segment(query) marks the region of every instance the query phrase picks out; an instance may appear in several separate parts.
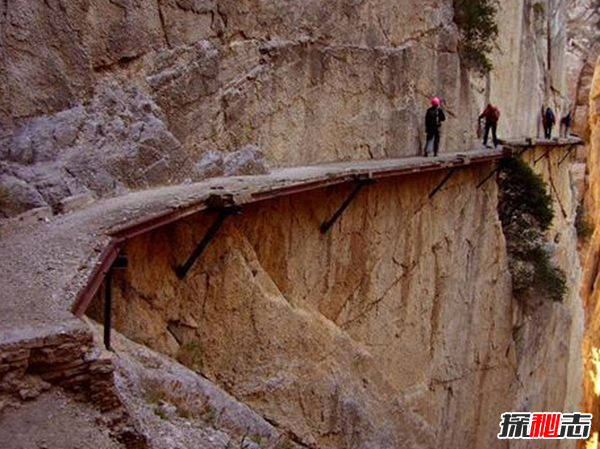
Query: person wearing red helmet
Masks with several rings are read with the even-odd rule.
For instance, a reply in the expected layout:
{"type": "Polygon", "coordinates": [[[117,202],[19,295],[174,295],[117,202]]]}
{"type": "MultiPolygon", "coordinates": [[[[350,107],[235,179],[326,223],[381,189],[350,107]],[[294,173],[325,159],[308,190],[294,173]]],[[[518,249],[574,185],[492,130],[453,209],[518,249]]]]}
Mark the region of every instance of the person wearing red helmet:
{"type": "Polygon", "coordinates": [[[430,102],[431,106],[427,111],[425,117],[426,138],[425,153],[425,157],[429,156],[431,145],[433,145],[433,155],[437,157],[440,141],[440,133],[441,123],[445,121],[446,118],[443,109],[440,107],[441,101],[438,97],[433,97],[430,102]]]}

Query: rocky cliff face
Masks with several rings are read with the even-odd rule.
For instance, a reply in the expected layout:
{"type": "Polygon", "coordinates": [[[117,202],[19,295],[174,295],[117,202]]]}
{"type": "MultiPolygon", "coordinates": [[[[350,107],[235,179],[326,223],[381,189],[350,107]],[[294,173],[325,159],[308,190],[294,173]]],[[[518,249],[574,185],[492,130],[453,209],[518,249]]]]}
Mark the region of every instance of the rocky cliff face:
{"type": "MultiPolygon", "coordinates": [[[[67,3],[59,0],[39,3],[5,3],[0,6],[1,35],[0,146],[3,191],[10,193],[16,210],[48,203],[55,204],[58,198],[88,190],[98,195],[203,177],[192,169],[202,154],[210,150],[232,152],[248,144],[258,145],[273,165],[308,164],[323,161],[408,156],[418,154],[424,141],[420,123],[430,95],[444,97],[449,114],[444,140],[444,152],[469,149],[475,110],[468,74],[460,66],[452,1],[429,0],[415,4],[316,1],[293,3],[171,0],[67,3]]],[[[5,214],[15,213],[5,206],[5,214]]]]}
{"type": "MultiPolygon", "coordinates": [[[[354,2],[289,4],[282,7],[266,4],[251,5],[224,1],[82,2],[72,6],[60,1],[35,4],[3,4],[2,17],[0,115],[0,153],[3,157],[2,184],[24,208],[58,201],[61,197],[87,190],[100,194],[202,177],[192,167],[207,150],[234,151],[247,144],[258,144],[273,165],[306,164],[323,161],[417,155],[424,141],[420,122],[429,97],[435,94],[444,98],[449,118],[444,135],[444,152],[470,149],[475,112],[483,105],[472,78],[461,66],[457,51],[457,37],[452,1],[431,0],[414,6],[354,2]]],[[[550,94],[562,97],[565,41],[563,2],[555,1],[545,10],[532,2],[514,1],[503,3],[499,13],[501,51],[494,60],[496,68],[487,95],[505,111],[502,126],[503,135],[530,135],[536,129],[538,108],[550,94]]]]}
{"type": "Polygon", "coordinates": [[[529,0],[511,0],[500,4],[498,21],[500,25],[499,50],[493,58],[495,69],[486,87],[462,67],[457,51],[458,37],[452,0],[430,0],[403,5],[349,1],[287,3],[181,0],[69,2],[55,1],[38,3],[5,3],[0,6],[0,81],[0,183],[4,216],[45,204],[55,205],[60,198],[88,191],[101,196],[130,189],[200,179],[209,174],[195,167],[206,151],[232,152],[249,144],[258,145],[273,165],[293,165],[340,160],[418,155],[423,145],[422,116],[432,94],[444,98],[448,116],[443,137],[443,151],[463,151],[471,148],[476,114],[488,99],[500,105],[503,115],[500,134],[504,137],[537,134],[542,103],[565,110],[566,1],[554,0],[547,4],[529,0]]]}
{"type": "Polygon", "coordinates": [[[600,252],[600,235],[598,231],[599,222],[598,217],[600,202],[600,174],[598,170],[598,159],[600,155],[600,59],[597,64],[591,89],[589,109],[590,117],[590,151],[588,157],[590,203],[591,207],[590,216],[593,220],[595,229],[586,258],[584,276],[581,288],[581,292],[586,310],[586,336],[583,348],[585,377],[584,388],[584,406],[586,411],[594,414],[595,421],[593,428],[595,435],[593,448],[598,447],[598,434],[600,430],[600,403],[599,399],[600,391],[600,353],[599,330],[600,316],[598,296],[599,294],[598,283],[600,252]]]}
{"type": "Polygon", "coordinates": [[[486,95],[492,102],[499,105],[504,114],[500,129],[503,135],[515,136],[542,137],[541,118],[541,107],[550,106],[555,110],[558,118],[566,114],[573,106],[577,81],[584,59],[578,50],[585,40],[593,40],[594,26],[592,1],[573,0],[569,1],[553,0],[545,2],[533,1],[510,0],[502,3],[499,14],[500,34],[498,41],[499,49],[494,60],[495,69],[491,75],[486,95]],[[567,78],[567,66],[571,70],[567,78]]]}
{"type": "MultiPolygon", "coordinates": [[[[574,224],[578,202],[571,169],[562,152],[556,152],[545,157],[546,150],[541,149],[526,153],[523,157],[545,181],[553,200],[554,218],[552,226],[546,237],[554,262],[565,271],[567,282],[566,294],[561,302],[554,302],[546,298],[538,298],[538,305],[532,310],[518,307],[513,319],[513,336],[517,350],[517,369],[518,385],[513,409],[533,412],[541,410],[560,410],[564,412],[576,412],[581,410],[582,386],[582,345],[584,326],[584,312],[579,291],[581,283],[581,271],[577,249],[577,236],[574,224]]],[[[539,443],[523,440],[513,446],[519,448],[534,448],[539,443]]],[[[554,447],[573,448],[573,441],[554,441],[554,447]]]]}
{"type": "Polygon", "coordinates": [[[179,360],[211,379],[307,446],[327,448],[354,447],[493,447],[500,413],[511,408],[511,392],[515,377],[515,351],[512,341],[512,301],[501,229],[496,210],[496,188],[493,181],[480,190],[474,187],[489,167],[457,174],[447,189],[430,200],[427,196],[441,176],[417,177],[401,182],[386,182],[365,188],[331,233],[322,236],[318,227],[348,194],[347,188],[330,189],[324,202],[322,192],[273,201],[248,209],[242,216],[232,218],[184,282],[175,277],[173,266],[184,261],[212,221],[209,215],[133,240],[126,249],[132,269],[118,279],[114,326],[125,334],[179,360]]]}
{"type": "MultiPolygon", "coordinates": [[[[125,251],[132,266],[116,280],[115,327],[126,335],[176,359],[204,375],[306,446],[328,448],[353,447],[499,447],[496,437],[500,413],[509,410],[577,410],[579,402],[582,313],[576,287],[579,277],[573,221],[575,203],[567,165],[558,166],[562,153],[546,158],[536,168],[550,183],[558,215],[549,236],[555,261],[567,271],[568,295],[561,304],[542,297],[539,307],[526,311],[513,299],[502,230],[497,213],[497,189],[494,181],[475,188],[492,167],[464,170],[431,200],[428,196],[443,175],[424,175],[367,186],[328,235],[321,235],[319,226],[349,193],[346,187],[270,201],[246,209],[243,215],[231,218],[185,280],[178,280],[173,267],[184,262],[215,218],[207,214],[130,241],[125,251]]],[[[545,154],[544,148],[530,153],[531,163],[545,154]]],[[[101,320],[100,308],[91,314],[101,320]]]]}
{"type": "Polygon", "coordinates": [[[600,39],[598,33],[598,29],[600,21],[600,6],[596,0],[572,0],[569,4],[568,31],[567,75],[568,87],[569,109],[573,111],[574,123],[574,130],[583,136],[589,134],[589,118],[588,113],[590,92],[596,59],[600,53],[600,39]]]}
{"type": "MultiPolygon", "coordinates": [[[[512,410],[577,410],[579,402],[579,351],[582,317],[576,288],[579,275],[573,226],[575,205],[567,163],[538,147],[524,157],[549,183],[557,217],[548,237],[555,261],[567,272],[568,293],[562,304],[543,299],[539,308],[527,312],[513,299],[504,239],[497,211],[497,187],[493,180],[478,188],[491,166],[460,171],[432,200],[427,197],[444,175],[423,175],[367,186],[329,234],[321,235],[319,225],[347,197],[347,187],[265,202],[231,218],[187,279],[181,282],[173,272],[200,240],[214,217],[203,215],[131,241],[126,249],[132,269],[116,277],[115,326],[126,335],[176,359],[212,381],[261,416],[261,429],[289,432],[294,441],[310,447],[336,448],[347,447],[496,447],[500,413],[512,410]]],[[[502,109],[501,137],[537,135],[540,106],[548,103],[561,111],[567,98],[565,1],[509,0],[500,4],[500,51],[494,56],[495,72],[483,81],[461,67],[452,0],[427,0],[419,2],[307,1],[303,2],[180,0],[52,1],[0,3],[0,201],[4,217],[84,191],[100,196],[157,185],[201,179],[212,173],[214,161],[249,144],[257,145],[271,165],[301,165],[327,161],[414,156],[423,146],[422,117],[431,95],[443,96],[448,116],[442,144],[444,153],[471,149],[476,114],[488,98],[502,109]]]]}

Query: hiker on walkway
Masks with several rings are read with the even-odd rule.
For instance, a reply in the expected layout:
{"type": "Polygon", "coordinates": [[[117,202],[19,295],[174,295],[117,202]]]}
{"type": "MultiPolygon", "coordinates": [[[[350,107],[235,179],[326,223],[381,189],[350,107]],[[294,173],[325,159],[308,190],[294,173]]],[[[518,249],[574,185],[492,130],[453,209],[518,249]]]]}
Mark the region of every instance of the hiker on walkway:
{"type": "Polygon", "coordinates": [[[572,121],[571,112],[569,111],[567,115],[561,118],[560,125],[560,131],[559,133],[561,137],[568,137],[572,121]],[[563,132],[564,129],[564,134],[563,132]]]}
{"type": "Polygon", "coordinates": [[[498,146],[497,130],[497,126],[500,116],[500,112],[498,108],[489,103],[484,111],[479,115],[479,120],[485,119],[485,129],[483,143],[487,148],[488,136],[491,128],[494,148],[498,146]]]}
{"type": "Polygon", "coordinates": [[[549,107],[548,107],[545,112],[543,116],[543,125],[544,129],[545,139],[551,139],[552,129],[556,122],[554,111],[549,107]]]}
{"type": "Polygon", "coordinates": [[[443,109],[440,107],[441,101],[438,97],[434,97],[430,100],[431,107],[427,110],[425,118],[426,138],[426,143],[424,151],[426,157],[428,157],[431,151],[431,147],[433,144],[433,155],[434,157],[438,155],[440,140],[440,133],[441,123],[445,121],[446,118],[443,109]]]}

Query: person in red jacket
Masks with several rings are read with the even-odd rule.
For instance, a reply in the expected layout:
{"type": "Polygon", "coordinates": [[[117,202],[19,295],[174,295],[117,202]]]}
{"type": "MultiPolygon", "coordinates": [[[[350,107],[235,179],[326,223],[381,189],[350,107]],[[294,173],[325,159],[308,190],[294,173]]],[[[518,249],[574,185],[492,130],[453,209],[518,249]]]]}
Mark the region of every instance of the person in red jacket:
{"type": "Polygon", "coordinates": [[[479,115],[479,120],[485,119],[485,128],[483,144],[487,147],[487,143],[490,129],[491,128],[494,147],[498,146],[497,131],[497,126],[500,116],[500,112],[498,108],[489,103],[484,111],[479,115]]]}

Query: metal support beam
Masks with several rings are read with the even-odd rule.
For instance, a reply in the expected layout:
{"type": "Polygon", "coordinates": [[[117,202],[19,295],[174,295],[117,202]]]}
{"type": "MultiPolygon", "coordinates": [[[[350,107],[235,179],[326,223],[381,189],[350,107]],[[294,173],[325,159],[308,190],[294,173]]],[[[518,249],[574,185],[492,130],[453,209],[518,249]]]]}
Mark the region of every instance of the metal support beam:
{"type": "Polygon", "coordinates": [[[569,156],[576,147],[573,145],[572,147],[571,145],[565,156],[562,158],[561,159],[558,164],[560,166],[569,156]]]}
{"type": "Polygon", "coordinates": [[[358,181],[355,187],[346,199],[330,219],[322,223],[320,227],[321,234],[326,234],[333,225],[340,217],[360,191],[366,184],[374,182],[373,180],[366,179],[358,181]]]}
{"type": "Polygon", "coordinates": [[[197,260],[202,254],[216,235],[228,216],[241,213],[240,209],[236,207],[227,207],[219,211],[219,214],[205,235],[194,250],[193,252],[186,262],[182,265],[175,267],[176,276],[181,280],[185,278],[197,260]]]}
{"type": "Polygon", "coordinates": [[[553,148],[554,147],[550,147],[544,154],[535,160],[534,161],[534,165],[538,163],[541,160],[549,155],[553,148]]]}
{"type": "Polygon", "coordinates": [[[526,152],[536,147],[534,146],[528,146],[526,147],[519,152],[519,156],[521,156],[526,152]]]}
{"type": "Polygon", "coordinates": [[[434,190],[431,191],[429,195],[429,199],[432,199],[441,189],[447,182],[452,176],[455,172],[457,168],[453,166],[448,172],[438,186],[436,186],[434,190]]]}
{"type": "Polygon", "coordinates": [[[495,168],[476,186],[476,189],[478,189],[484,185],[488,180],[492,178],[493,175],[497,173],[500,169],[500,164],[497,164],[495,168]]]}

